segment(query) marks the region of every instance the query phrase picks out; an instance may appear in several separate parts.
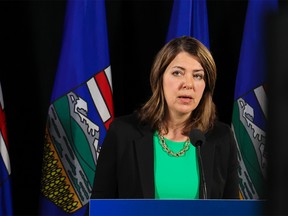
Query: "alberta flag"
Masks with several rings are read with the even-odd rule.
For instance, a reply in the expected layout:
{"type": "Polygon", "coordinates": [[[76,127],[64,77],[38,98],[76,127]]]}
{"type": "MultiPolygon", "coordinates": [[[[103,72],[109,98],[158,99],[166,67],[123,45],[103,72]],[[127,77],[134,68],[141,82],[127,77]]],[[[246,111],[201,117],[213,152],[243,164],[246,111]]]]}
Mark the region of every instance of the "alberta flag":
{"type": "Polygon", "coordinates": [[[256,0],[249,0],[248,5],[246,19],[238,68],[236,81],[233,110],[232,125],[238,148],[238,154],[240,165],[239,171],[240,181],[240,194],[243,199],[261,199],[266,198],[265,191],[267,180],[266,172],[267,162],[267,154],[265,145],[266,141],[267,104],[267,98],[266,94],[267,90],[266,84],[265,57],[265,16],[270,12],[277,10],[277,0],[266,0],[262,1],[256,0]]]}
{"type": "Polygon", "coordinates": [[[108,39],[106,21],[105,0],[68,0],[67,4],[61,53],[50,105],[48,113],[44,147],[41,188],[42,199],[41,202],[41,215],[84,215],[89,201],[93,184],[97,160],[100,149],[107,130],[113,118],[112,86],[110,64],[108,46],[108,39]]]}
{"type": "Polygon", "coordinates": [[[11,181],[10,177],[11,171],[9,155],[8,148],[8,143],[6,125],[6,121],[4,109],[4,103],[1,84],[0,82],[0,216],[5,216],[12,215],[12,206],[11,185],[11,181]]]}
{"type": "Polygon", "coordinates": [[[170,23],[166,41],[167,42],[176,37],[184,36],[185,35],[194,37],[200,41],[201,41],[208,49],[210,45],[209,41],[208,18],[207,11],[206,0],[174,0],[171,17],[170,18],[170,23]]]}

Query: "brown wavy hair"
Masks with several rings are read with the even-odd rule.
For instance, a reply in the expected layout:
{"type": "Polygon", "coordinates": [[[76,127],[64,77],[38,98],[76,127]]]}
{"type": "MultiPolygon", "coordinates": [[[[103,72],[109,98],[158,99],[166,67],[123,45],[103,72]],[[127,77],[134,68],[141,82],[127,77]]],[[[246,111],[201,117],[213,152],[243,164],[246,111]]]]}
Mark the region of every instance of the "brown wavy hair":
{"type": "Polygon", "coordinates": [[[188,135],[193,128],[197,128],[204,132],[205,132],[211,127],[212,127],[216,118],[216,108],[212,98],[215,86],[216,78],[216,66],[213,58],[210,52],[201,42],[194,38],[189,36],[183,36],[174,39],[167,43],[157,54],[153,63],[150,75],[150,83],[152,91],[152,95],[148,101],[141,107],[138,113],[141,121],[150,124],[154,130],[164,130],[165,133],[168,133],[168,127],[165,118],[167,111],[167,106],[164,95],[163,88],[163,75],[167,67],[179,53],[186,52],[196,57],[203,68],[205,73],[204,78],[206,84],[203,95],[198,105],[189,118],[185,123],[184,129],[182,133],[188,135]]]}

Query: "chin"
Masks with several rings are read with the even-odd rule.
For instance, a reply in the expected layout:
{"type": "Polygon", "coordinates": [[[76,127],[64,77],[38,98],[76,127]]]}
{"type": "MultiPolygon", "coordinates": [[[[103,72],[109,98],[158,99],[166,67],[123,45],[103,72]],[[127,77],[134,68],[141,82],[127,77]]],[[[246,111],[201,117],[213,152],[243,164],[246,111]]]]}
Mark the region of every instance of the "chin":
{"type": "Polygon", "coordinates": [[[191,108],[190,110],[178,110],[179,114],[186,115],[190,115],[192,112],[191,108]]]}

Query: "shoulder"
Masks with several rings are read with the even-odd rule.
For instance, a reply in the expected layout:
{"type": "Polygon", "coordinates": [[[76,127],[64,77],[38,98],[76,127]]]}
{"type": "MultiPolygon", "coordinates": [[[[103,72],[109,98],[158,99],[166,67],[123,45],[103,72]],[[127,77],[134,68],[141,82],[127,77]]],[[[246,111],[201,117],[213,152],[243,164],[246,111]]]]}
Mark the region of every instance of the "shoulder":
{"type": "Polygon", "coordinates": [[[110,125],[109,130],[116,130],[120,133],[128,132],[133,131],[143,131],[148,130],[150,129],[148,125],[141,123],[136,112],[133,112],[132,114],[120,116],[114,119],[110,125]]]}
{"type": "Polygon", "coordinates": [[[229,125],[225,123],[220,121],[216,121],[211,129],[208,130],[207,134],[210,133],[216,133],[214,132],[221,133],[226,133],[231,131],[231,129],[230,125],[229,125]]]}
{"type": "Polygon", "coordinates": [[[137,113],[132,113],[130,114],[116,117],[112,122],[111,125],[117,125],[115,126],[121,125],[119,126],[128,125],[138,125],[139,123],[139,122],[138,118],[137,113]]]}
{"type": "Polygon", "coordinates": [[[210,129],[209,130],[205,135],[207,139],[213,140],[217,141],[216,140],[228,141],[232,139],[233,142],[233,134],[230,125],[229,125],[225,123],[220,121],[216,121],[212,128],[210,129]]]}
{"type": "Polygon", "coordinates": [[[208,148],[214,149],[216,156],[221,158],[222,161],[226,162],[229,160],[233,160],[236,165],[237,157],[237,147],[233,132],[232,131],[231,127],[227,124],[222,122],[217,122],[213,125],[215,126],[209,130],[205,135],[206,139],[206,143],[205,147],[208,148]]]}

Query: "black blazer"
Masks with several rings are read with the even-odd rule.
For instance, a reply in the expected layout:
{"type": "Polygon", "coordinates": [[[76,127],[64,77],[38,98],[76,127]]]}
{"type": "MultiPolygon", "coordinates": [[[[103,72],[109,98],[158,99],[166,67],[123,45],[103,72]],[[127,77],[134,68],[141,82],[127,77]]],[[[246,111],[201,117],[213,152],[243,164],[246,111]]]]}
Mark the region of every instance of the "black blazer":
{"type": "MultiPolygon", "coordinates": [[[[91,199],[104,198],[110,198],[135,199],[143,198],[148,199],[155,198],[154,171],[154,163],[153,130],[147,125],[140,124],[135,113],[127,116],[119,117],[112,122],[104,140],[99,156],[97,164],[94,184],[91,199]]],[[[238,179],[238,165],[236,145],[232,132],[229,126],[220,122],[216,122],[215,126],[205,134],[206,140],[205,144],[201,148],[201,152],[207,187],[207,199],[220,199],[239,198],[238,179]]],[[[200,187],[200,198],[204,197],[200,187]]]]}

